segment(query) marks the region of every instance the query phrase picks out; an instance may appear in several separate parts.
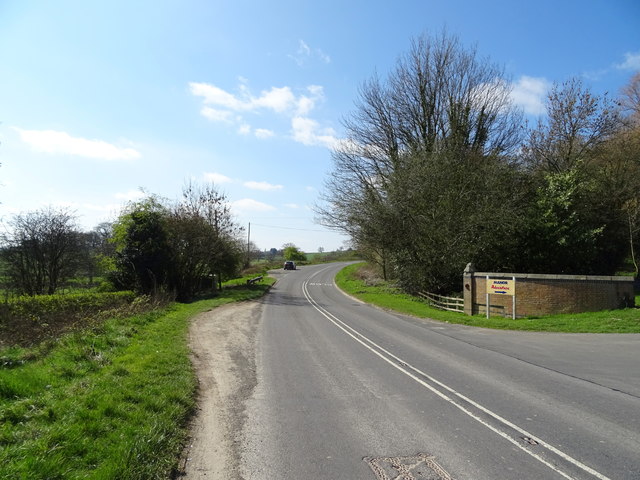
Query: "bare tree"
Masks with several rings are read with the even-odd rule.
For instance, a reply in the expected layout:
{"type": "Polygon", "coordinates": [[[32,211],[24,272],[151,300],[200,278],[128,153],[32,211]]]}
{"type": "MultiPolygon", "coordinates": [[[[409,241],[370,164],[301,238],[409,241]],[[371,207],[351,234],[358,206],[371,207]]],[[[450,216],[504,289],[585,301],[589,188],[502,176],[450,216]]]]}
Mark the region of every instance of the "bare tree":
{"type": "Polygon", "coordinates": [[[621,93],[621,105],[624,112],[628,114],[633,124],[640,126],[640,72],[635,74],[627,85],[622,88],[621,93]]]}
{"type": "Polygon", "coordinates": [[[594,157],[594,153],[620,128],[619,108],[606,95],[600,96],[592,94],[578,79],[573,79],[560,85],[556,84],[549,93],[546,104],[547,114],[530,133],[523,150],[525,159],[530,168],[546,172],[557,173],[569,171],[580,163],[587,166],[594,157]]]}
{"type": "Polygon", "coordinates": [[[200,287],[201,280],[215,274],[221,283],[223,276],[229,276],[236,272],[246,247],[241,240],[242,228],[235,222],[225,195],[219,192],[213,184],[198,185],[190,181],[183,187],[182,200],[174,206],[169,217],[168,227],[170,232],[169,241],[174,258],[173,263],[173,280],[180,299],[186,299],[192,297],[200,287]]]}
{"type": "Polygon", "coordinates": [[[4,235],[2,255],[5,262],[11,289],[22,294],[31,295],[55,293],[61,282],[73,274],[73,255],[77,248],[78,235],[75,215],[66,209],[55,209],[50,207],[43,209],[14,216],[9,223],[10,231],[4,235]]]}

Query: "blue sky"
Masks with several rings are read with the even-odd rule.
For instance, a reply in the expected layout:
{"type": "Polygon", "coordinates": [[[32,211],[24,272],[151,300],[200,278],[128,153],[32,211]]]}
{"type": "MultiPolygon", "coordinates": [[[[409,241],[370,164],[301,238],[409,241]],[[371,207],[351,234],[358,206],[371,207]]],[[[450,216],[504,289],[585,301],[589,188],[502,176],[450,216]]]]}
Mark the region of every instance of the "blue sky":
{"type": "Polygon", "coordinates": [[[341,120],[353,110],[359,87],[376,72],[384,78],[409,46],[411,38],[426,32],[438,33],[445,29],[503,68],[514,85],[514,99],[532,119],[541,114],[542,101],[551,84],[579,76],[594,92],[616,94],[640,68],[640,3],[635,0],[443,1],[418,0],[376,1],[167,1],[72,1],[0,0],[0,218],[4,224],[15,214],[48,206],[67,207],[78,214],[80,227],[88,231],[102,221],[113,220],[126,202],[140,197],[140,189],[172,199],[178,198],[185,181],[212,182],[227,195],[239,224],[251,226],[251,239],[262,250],[292,242],[305,251],[332,250],[344,245],[345,238],[314,223],[312,207],[331,168],[330,148],[343,134],[341,120]]]}

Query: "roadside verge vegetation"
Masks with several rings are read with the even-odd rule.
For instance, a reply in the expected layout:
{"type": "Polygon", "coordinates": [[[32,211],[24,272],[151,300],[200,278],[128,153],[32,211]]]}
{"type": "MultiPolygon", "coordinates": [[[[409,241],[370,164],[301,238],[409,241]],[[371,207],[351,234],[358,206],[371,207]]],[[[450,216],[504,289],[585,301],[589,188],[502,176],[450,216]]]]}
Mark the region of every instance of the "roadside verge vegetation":
{"type": "Polygon", "coordinates": [[[262,296],[274,279],[265,278],[261,284],[224,289],[214,298],[183,304],[176,303],[132,316],[108,319],[31,347],[4,347],[0,351],[0,479],[62,479],[81,478],[104,479],[133,479],[168,478],[176,467],[187,433],[187,422],[194,409],[197,381],[190,362],[187,335],[189,320],[195,315],[223,304],[262,296]]]}
{"type": "MultiPolygon", "coordinates": [[[[420,298],[406,294],[392,282],[385,281],[373,272],[375,270],[365,263],[357,263],[348,266],[339,272],[335,279],[338,287],[348,294],[363,301],[382,308],[421,318],[426,318],[449,323],[496,329],[580,333],[640,333],[640,310],[636,309],[615,310],[609,311],[542,316],[514,319],[494,316],[489,318],[479,315],[470,316],[460,313],[445,311],[433,308],[420,298]]],[[[636,304],[640,303],[636,296],[636,304]]]]}

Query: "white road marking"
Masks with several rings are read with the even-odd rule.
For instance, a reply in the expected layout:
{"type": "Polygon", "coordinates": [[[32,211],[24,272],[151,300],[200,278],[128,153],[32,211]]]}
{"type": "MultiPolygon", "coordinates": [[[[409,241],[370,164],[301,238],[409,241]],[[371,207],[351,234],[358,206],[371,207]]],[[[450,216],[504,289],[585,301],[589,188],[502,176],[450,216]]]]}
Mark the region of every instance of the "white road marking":
{"type": "Polygon", "coordinates": [[[414,380],[489,429],[545,465],[566,479],[575,480],[572,476],[561,470],[534,452],[526,448],[515,438],[504,431],[486,422],[450,396],[442,392],[420,378],[416,374],[423,377],[485,413],[504,425],[520,433],[524,436],[536,441],[539,445],[584,471],[601,480],[612,480],[604,475],[542,440],[534,435],[467,397],[427,374],[412,366],[374,342],[345,323],[315,302],[307,288],[310,279],[332,267],[327,267],[315,273],[302,285],[303,293],[311,305],[326,318],[348,335],[395,368],[414,380]]]}

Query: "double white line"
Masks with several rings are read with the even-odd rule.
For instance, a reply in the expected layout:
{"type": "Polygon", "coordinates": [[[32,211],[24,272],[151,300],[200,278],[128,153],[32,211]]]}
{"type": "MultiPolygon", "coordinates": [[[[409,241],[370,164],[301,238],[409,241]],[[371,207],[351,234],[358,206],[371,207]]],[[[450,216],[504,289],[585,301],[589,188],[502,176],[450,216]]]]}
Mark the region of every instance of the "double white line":
{"type": "Polygon", "coordinates": [[[308,290],[310,280],[331,267],[327,267],[313,274],[302,286],[305,297],[316,310],[345,333],[386,362],[461,411],[514,445],[565,478],[571,480],[578,480],[575,474],[564,470],[574,470],[577,474],[581,471],[601,480],[610,480],[609,478],[556,448],[529,432],[418,369],[382,347],[364,335],[355,330],[317,303],[311,296],[308,290]],[[530,448],[534,445],[554,455],[558,463],[566,465],[564,469],[548,460],[530,448]],[[479,411],[494,420],[492,423],[480,417],[479,411]]]}

